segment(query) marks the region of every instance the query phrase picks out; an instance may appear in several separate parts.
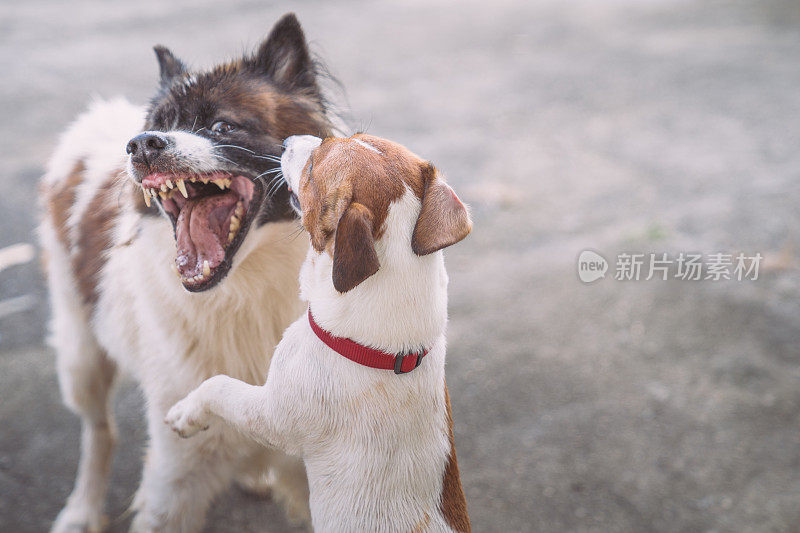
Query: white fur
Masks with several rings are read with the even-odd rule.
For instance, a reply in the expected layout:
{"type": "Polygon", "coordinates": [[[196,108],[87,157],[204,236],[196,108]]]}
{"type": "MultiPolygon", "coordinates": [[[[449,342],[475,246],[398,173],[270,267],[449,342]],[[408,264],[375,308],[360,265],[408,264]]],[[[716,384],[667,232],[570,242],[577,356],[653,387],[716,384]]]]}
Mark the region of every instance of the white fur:
{"type": "Polygon", "coordinates": [[[373,146],[358,139],[353,139],[353,142],[363,147],[376,153],[381,154],[381,153],[378,149],[373,146]]]}
{"type": "MultiPolygon", "coordinates": [[[[170,223],[162,217],[141,217],[123,196],[123,211],[114,229],[114,243],[100,277],[99,300],[93,310],[82,304],[70,266],[70,252],[59,241],[52,221],[47,216],[40,226],[40,238],[49,258],[48,278],[52,300],[51,343],[57,351],[59,378],[65,402],[81,416],[83,425],[81,461],[75,487],[52,531],[84,530],[97,531],[103,526],[103,507],[115,435],[109,402],[117,366],[134,377],[144,393],[150,440],[142,481],[135,503],[134,531],[198,531],[202,526],[206,509],[215,494],[227,487],[236,475],[258,479],[268,466],[296,518],[307,517],[307,481],[301,462],[274,450],[268,450],[233,429],[220,425],[191,442],[177,438],[162,422],[168,407],[211,375],[225,373],[253,384],[264,383],[273,349],[285,328],[303,307],[298,299],[297,273],[308,245],[305,235],[296,236],[296,222],[271,223],[249,232],[226,279],[209,292],[194,294],[185,291],[170,266],[175,256],[175,241],[170,223]]],[[[124,168],[124,148],[128,140],[140,132],[144,118],[143,110],[120,99],[97,103],[66,132],[44,179],[45,186],[58,186],[81,160],[87,161],[86,181],[81,185],[68,224],[73,235],[91,191],[110,175],[124,168]]],[[[192,139],[173,132],[183,148],[203,151],[192,139]]]]}
{"type": "MultiPolygon", "coordinates": [[[[419,368],[398,376],[390,370],[373,369],[348,360],[326,346],[311,330],[305,312],[287,329],[275,353],[266,385],[256,388],[224,375],[209,379],[170,410],[166,422],[186,437],[210,426],[210,432],[226,425],[213,418],[217,415],[236,428],[263,442],[304,458],[310,482],[312,522],[316,531],[452,531],[439,509],[443,475],[450,451],[444,381],[447,278],[441,251],[420,258],[411,251],[411,235],[420,210],[420,202],[410,190],[390,206],[384,236],[375,244],[381,266],[378,272],[347,293],[337,293],[332,282],[332,261],[330,255],[309,249],[300,274],[301,298],[308,302],[319,325],[333,334],[394,353],[431,348],[419,368]]],[[[306,157],[311,141],[286,158],[306,157]]],[[[283,168],[288,180],[297,179],[289,168],[283,168]]]]}
{"type": "Polygon", "coordinates": [[[298,189],[299,179],[312,151],[321,144],[322,139],[311,135],[295,135],[287,138],[284,142],[284,151],[281,157],[281,168],[285,179],[292,190],[297,191],[298,189]]]}

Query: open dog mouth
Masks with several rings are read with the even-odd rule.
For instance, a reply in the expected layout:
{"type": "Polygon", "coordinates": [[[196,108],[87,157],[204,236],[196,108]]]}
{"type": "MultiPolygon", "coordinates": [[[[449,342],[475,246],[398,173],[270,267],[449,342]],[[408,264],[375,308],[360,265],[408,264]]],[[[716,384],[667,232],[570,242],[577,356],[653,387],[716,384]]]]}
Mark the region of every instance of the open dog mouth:
{"type": "Polygon", "coordinates": [[[255,216],[251,212],[254,196],[262,194],[248,177],[222,172],[213,172],[202,174],[162,173],[149,174],[142,181],[145,203],[149,206],[152,201],[160,202],[164,212],[170,217],[175,229],[177,255],[175,265],[182,283],[187,290],[200,291],[209,288],[222,279],[230,268],[232,259],[255,216]]]}

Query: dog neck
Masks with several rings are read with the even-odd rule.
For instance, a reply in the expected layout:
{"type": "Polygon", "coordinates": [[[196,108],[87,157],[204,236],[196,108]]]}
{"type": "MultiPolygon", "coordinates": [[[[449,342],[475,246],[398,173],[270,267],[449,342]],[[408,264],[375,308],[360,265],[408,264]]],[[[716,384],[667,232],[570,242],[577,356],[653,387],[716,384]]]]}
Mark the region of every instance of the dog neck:
{"type": "Polygon", "coordinates": [[[319,253],[310,248],[300,275],[301,298],[309,303],[318,324],[335,336],[349,338],[359,343],[393,353],[415,352],[421,348],[430,348],[438,337],[444,333],[447,319],[447,279],[442,251],[421,257],[412,253],[409,220],[414,220],[419,210],[419,202],[411,195],[406,195],[393,205],[388,214],[384,235],[375,244],[381,267],[377,273],[346,293],[340,293],[333,287],[332,276],[333,260],[327,252],[319,253]]]}

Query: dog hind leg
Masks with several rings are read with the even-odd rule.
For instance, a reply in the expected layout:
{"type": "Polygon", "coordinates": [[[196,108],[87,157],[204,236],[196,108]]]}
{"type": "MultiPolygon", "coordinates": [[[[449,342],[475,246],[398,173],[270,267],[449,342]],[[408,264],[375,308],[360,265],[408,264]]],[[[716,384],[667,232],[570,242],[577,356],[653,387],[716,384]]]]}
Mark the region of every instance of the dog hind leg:
{"type": "Polygon", "coordinates": [[[309,503],[309,488],[306,470],[302,459],[274,450],[270,463],[270,471],[273,481],[272,486],[275,497],[285,508],[289,521],[294,524],[311,524],[311,517],[309,503]]]}
{"type": "Polygon", "coordinates": [[[310,525],[309,488],[305,466],[301,458],[289,455],[275,448],[260,447],[259,452],[243,464],[236,477],[236,483],[241,490],[262,497],[270,497],[282,505],[290,523],[297,525],[310,525]]]}
{"type": "Polygon", "coordinates": [[[69,531],[101,531],[104,526],[103,510],[116,437],[116,433],[110,401],[117,366],[96,343],[81,312],[66,315],[56,316],[56,321],[61,323],[54,326],[54,339],[58,354],[58,374],[63,400],[70,409],[81,417],[81,447],[79,465],[75,483],[66,505],[55,520],[52,531],[58,533],[69,531]]]}

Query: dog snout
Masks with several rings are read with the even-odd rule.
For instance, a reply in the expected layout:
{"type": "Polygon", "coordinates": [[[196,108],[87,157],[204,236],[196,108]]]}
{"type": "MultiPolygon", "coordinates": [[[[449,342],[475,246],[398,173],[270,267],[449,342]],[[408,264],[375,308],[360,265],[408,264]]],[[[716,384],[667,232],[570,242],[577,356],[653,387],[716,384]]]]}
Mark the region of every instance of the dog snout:
{"type": "Polygon", "coordinates": [[[133,163],[143,163],[149,167],[158,158],[169,144],[169,139],[164,135],[153,132],[144,132],[131,139],[128,144],[126,150],[131,156],[133,163]]]}
{"type": "Polygon", "coordinates": [[[281,164],[284,176],[290,188],[296,190],[298,186],[300,175],[305,164],[312,152],[316,148],[323,142],[321,138],[310,135],[297,135],[286,138],[283,143],[283,152],[281,158],[281,164]]]}
{"type": "Polygon", "coordinates": [[[318,137],[310,135],[296,135],[288,137],[284,140],[282,146],[285,151],[289,151],[300,150],[308,153],[320,145],[322,141],[322,139],[318,137]]]}

